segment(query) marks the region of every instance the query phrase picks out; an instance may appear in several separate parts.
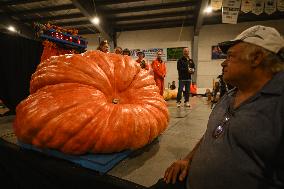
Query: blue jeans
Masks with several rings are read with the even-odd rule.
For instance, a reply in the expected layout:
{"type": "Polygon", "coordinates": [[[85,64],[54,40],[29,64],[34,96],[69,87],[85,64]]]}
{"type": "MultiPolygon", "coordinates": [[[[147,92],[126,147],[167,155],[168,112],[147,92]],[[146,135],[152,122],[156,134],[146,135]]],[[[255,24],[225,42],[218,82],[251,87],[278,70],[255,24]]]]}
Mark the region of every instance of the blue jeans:
{"type": "Polygon", "coordinates": [[[179,80],[179,84],[177,98],[177,102],[181,102],[182,94],[183,91],[183,87],[185,87],[184,96],[184,102],[189,102],[189,98],[190,86],[191,81],[189,80],[179,80]]]}

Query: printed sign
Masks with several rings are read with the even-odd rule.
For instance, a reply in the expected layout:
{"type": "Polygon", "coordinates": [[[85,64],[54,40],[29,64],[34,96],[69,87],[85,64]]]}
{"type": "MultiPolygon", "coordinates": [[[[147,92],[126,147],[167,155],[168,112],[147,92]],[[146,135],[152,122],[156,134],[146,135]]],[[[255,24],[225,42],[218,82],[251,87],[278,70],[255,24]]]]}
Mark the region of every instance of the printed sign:
{"type": "Polygon", "coordinates": [[[241,6],[241,11],[245,13],[247,13],[251,11],[252,11],[252,5],[253,1],[252,3],[253,0],[243,0],[241,6]]]}
{"type": "Polygon", "coordinates": [[[182,57],[183,55],[183,49],[186,47],[177,47],[175,48],[167,48],[167,60],[170,61],[176,61],[182,57]]]}
{"type": "Polygon", "coordinates": [[[252,13],[256,14],[257,15],[261,15],[259,14],[263,13],[264,5],[264,0],[254,0],[253,3],[252,9],[252,13]]]}
{"type": "Polygon", "coordinates": [[[284,0],[278,0],[277,3],[277,9],[280,11],[284,11],[284,0]]]}
{"type": "Polygon", "coordinates": [[[226,59],[227,55],[226,57],[226,53],[225,55],[221,50],[219,46],[215,45],[216,46],[212,46],[211,57],[212,60],[217,59],[226,59]]]}
{"type": "Polygon", "coordinates": [[[266,0],[265,3],[265,13],[269,14],[269,15],[275,12],[276,10],[276,0],[266,0]]]}
{"type": "Polygon", "coordinates": [[[213,10],[220,10],[222,7],[222,0],[211,0],[211,6],[213,10]]]}
{"type": "Polygon", "coordinates": [[[130,50],[131,54],[131,55],[135,61],[138,58],[137,53],[140,51],[144,52],[145,56],[145,59],[149,61],[150,64],[153,60],[155,60],[157,56],[157,53],[160,49],[162,52],[162,60],[167,61],[167,49],[165,48],[153,48],[149,49],[134,49],[130,50]]]}
{"type": "Polygon", "coordinates": [[[223,1],[222,18],[222,23],[236,24],[237,23],[238,15],[240,8],[241,0],[225,0],[223,1]]]}

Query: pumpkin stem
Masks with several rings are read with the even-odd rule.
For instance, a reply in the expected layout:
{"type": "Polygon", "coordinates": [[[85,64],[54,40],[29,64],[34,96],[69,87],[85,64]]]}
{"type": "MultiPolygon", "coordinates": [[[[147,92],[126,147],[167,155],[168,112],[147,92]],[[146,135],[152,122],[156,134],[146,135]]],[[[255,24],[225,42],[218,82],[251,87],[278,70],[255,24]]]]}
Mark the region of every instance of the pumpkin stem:
{"type": "Polygon", "coordinates": [[[119,99],[115,98],[112,100],[113,105],[114,104],[118,104],[119,103],[119,99]]]}

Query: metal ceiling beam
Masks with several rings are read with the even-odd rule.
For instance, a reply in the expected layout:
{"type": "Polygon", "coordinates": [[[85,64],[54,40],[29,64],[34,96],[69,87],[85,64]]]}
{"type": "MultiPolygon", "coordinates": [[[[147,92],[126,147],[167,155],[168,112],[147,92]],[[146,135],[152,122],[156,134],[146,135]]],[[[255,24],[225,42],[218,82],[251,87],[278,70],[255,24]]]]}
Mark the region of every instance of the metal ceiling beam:
{"type": "Polygon", "coordinates": [[[95,25],[96,29],[102,34],[104,38],[110,41],[112,41],[112,35],[113,31],[112,27],[108,24],[109,22],[105,17],[103,13],[98,7],[94,7],[93,2],[95,1],[89,0],[90,1],[84,0],[72,0],[72,2],[81,12],[81,13],[91,21],[93,17],[97,14],[100,20],[100,24],[99,25],[95,25]],[[96,9],[96,13],[95,11],[96,9]]]}
{"type": "Polygon", "coordinates": [[[1,22],[0,23],[0,28],[7,29],[7,27],[12,26],[14,26],[15,27],[17,31],[17,35],[27,38],[31,38],[30,39],[34,38],[34,31],[32,27],[29,27],[21,22],[17,21],[13,19],[7,14],[5,14],[3,13],[0,17],[1,22]]]}
{"type": "Polygon", "coordinates": [[[146,1],[144,0],[96,0],[96,5],[98,6],[102,6],[116,4],[126,3],[137,2],[146,1]]]}
{"type": "Polygon", "coordinates": [[[26,18],[20,20],[23,22],[44,22],[57,20],[68,19],[81,18],[85,16],[81,13],[72,13],[74,14],[60,15],[54,16],[38,17],[26,18]]]}
{"type": "Polygon", "coordinates": [[[203,0],[199,1],[200,5],[199,3],[199,9],[196,10],[198,10],[195,24],[194,25],[194,35],[199,35],[199,32],[202,26],[204,18],[204,10],[208,4],[208,0],[203,0]]]}
{"type": "Polygon", "coordinates": [[[115,25],[114,27],[116,31],[123,31],[138,30],[156,29],[160,28],[175,27],[179,27],[193,25],[194,23],[194,22],[189,20],[185,21],[178,19],[176,20],[165,21],[163,22],[159,21],[155,21],[145,22],[137,24],[138,23],[132,24],[127,24],[115,25]]]}
{"type": "Polygon", "coordinates": [[[24,10],[18,10],[14,12],[6,12],[10,15],[14,16],[30,14],[39,13],[49,12],[60,11],[70,9],[75,9],[76,7],[72,4],[65,4],[63,5],[53,6],[41,8],[32,9],[24,10]]]}
{"type": "Polygon", "coordinates": [[[100,33],[96,30],[84,29],[80,29],[82,30],[79,30],[79,35],[88,34],[95,34],[100,33]]]}
{"type": "Polygon", "coordinates": [[[194,7],[196,3],[192,0],[189,1],[177,2],[164,3],[160,4],[148,5],[136,6],[124,8],[115,9],[111,10],[105,10],[105,14],[114,14],[125,13],[138,12],[147,11],[156,10],[167,9],[176,8],[187,7],[192,6],[194,9],[194,7]]]}
{"type": "Polygon", "coordinates": [[[140,20],[158,18],[172,17],[183,16],[187,16],[191,15],[194,11],[192,10],[186,10],[184,11],[179,11],[167,13],[160,13],[144,15],[130,16],[118,17],[110,18],[110,21],[116,22],[123,21],[140,20]]]}
{"type": "Polygon", "coordinates": [[[0,2],[0,6],[5,6],[16,5],[25,4],[37,2],[47,1],[45,0],[20,0],[14,1],[16,0],[12,0],[8,1],[2,1],[0,2]]]}
{"type": "Polygon", "coordinates": [[[94,25],[88,20],[84,20],[86,21],[80,21],[66,22],[56,22],[56,25],[64,27],[67,26],[73,26],[88,25],[94,25]]]}

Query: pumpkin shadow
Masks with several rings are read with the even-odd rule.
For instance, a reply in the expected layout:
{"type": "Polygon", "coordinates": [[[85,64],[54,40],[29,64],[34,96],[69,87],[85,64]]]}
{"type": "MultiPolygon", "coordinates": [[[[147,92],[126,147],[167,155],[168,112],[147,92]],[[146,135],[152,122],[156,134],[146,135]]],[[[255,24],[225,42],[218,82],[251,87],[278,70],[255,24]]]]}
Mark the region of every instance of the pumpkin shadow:
{"type": "Polygon", "coordinates": [[[133,172],[134,171],[140,168],[159,151],[160,146],[159,144],[159,140],[160,139],[156,138],[149,144],[141,148],[134,151],[124,160],[117,165],[111,170],[107,173],[110,175],[116,176],[120,178],[127,176],[133,172]]]}
{"type": "MultiPolygon", "coordinates": [[[[132,152],[129,156],[129,158],[136,158],[137,156],[141,156],[140,155],[145,153],[146,152],[150,152],[150,154],[154,155],[153,152],[153,148],[154,150],[157,146],[159,149],[159,137],[156,138],[149,144],[143,147],[132,152]]],[[[156,153],[158,149],[157,148],[154,152],[156,153]]]]}

